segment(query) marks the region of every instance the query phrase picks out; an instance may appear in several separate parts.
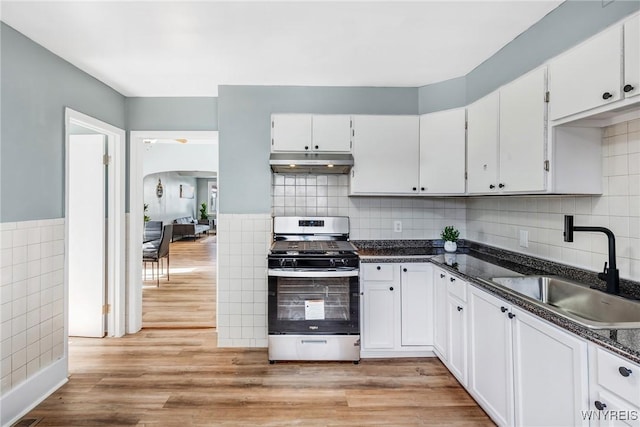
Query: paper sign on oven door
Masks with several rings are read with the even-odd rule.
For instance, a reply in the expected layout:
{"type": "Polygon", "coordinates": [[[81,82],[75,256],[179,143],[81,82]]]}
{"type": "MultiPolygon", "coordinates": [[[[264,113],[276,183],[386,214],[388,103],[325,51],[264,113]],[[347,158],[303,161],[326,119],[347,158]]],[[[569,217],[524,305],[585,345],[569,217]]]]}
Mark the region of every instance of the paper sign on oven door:
{"type": "Polygon", "coordinates": [[[315,300],[305,300],[305,320],[325,320],[324,300],[317,299],[315,300]]]}

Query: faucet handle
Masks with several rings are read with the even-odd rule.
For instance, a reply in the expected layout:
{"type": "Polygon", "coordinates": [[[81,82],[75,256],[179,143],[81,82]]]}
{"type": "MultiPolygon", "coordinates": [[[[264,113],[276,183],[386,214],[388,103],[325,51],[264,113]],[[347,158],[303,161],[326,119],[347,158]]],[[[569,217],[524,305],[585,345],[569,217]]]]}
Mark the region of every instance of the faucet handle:
{"type": "Polygon", "coordinates": [[[608,271],[608,262],[605,262],[604,265],[603,269],[603,273],[605,273],[605,275],[608,271]]]}
{"type": "Polygon", "coordinates": [[[604,264],[603,272],[598,273],[597,275],[598,279],[606,281],[607,280],[606,277],[608,274],[608,264],[606,261],[604,264]]]}

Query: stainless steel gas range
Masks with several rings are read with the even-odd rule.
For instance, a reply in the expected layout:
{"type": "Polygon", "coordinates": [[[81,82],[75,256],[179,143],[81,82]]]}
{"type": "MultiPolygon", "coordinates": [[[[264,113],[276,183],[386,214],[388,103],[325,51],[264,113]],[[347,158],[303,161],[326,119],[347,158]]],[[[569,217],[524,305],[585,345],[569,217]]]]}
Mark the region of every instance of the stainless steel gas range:
{"type": "Polygon", "coordinates": [[[268,343],[269,361],[273,363],[278,360],[340,360],[358,362],[360,358],[359,291],[359,257],[356,248],[349,241],[349,217],[273,217],[274,240],[268,256],[268,343]]]}

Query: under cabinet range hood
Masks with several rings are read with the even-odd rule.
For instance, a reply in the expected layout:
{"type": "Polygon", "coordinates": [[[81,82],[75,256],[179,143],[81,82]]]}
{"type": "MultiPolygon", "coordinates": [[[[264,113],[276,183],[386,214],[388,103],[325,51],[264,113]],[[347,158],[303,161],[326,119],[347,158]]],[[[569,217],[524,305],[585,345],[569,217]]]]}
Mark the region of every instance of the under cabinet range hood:
{"type": "Polygon", "coordinates": [[[308,153],[271,153],[270,160],[270,165],[273,172],[290,174],[295,173],[330,174],[348,174],[354,163],[353,155],[349,153],[308,153]]]}

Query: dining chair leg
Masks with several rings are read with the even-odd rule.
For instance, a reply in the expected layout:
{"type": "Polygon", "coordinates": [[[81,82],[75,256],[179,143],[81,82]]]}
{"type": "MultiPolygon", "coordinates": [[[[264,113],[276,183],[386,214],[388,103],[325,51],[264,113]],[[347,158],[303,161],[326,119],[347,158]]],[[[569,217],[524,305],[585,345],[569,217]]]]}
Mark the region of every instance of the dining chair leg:
{"type": "Polygon", "coordinates": [[[170,257],[171,256],[167,255],[167,281],[169,281],[170,264],[170,257]]]}

